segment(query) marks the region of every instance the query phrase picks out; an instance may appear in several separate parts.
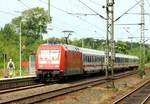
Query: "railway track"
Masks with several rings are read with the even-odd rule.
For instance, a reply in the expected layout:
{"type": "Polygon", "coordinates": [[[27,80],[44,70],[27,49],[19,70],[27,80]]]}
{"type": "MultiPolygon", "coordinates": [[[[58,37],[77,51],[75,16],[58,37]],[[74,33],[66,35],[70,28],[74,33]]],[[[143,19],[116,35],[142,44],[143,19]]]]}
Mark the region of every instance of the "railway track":
{"type": "Polygon", "coordinates": [[[150,104],[150,80],[147,81],[137,88],[125,95],[112,103],[113,104],[150,104]]]}
{"type": "MultiPolygon", "coordinates": [[[[100,77],[100,78],[89,80],[84,81],[79,83],[72,84],[66,87],[60,88],[60,87],[56,89],[52,90],[49,88],[48,87],[46,91],[43,90],[42,92],[38,91],[37,91],[34,93],[27,94],[20,96],[22,95],[18,96],[18,95],[15,97],[9,99],[7,98],[8,99],[3,99],[2,95],[1,97],[0,95],[1,100],[0,98],[0,103],[18,103],[23,104],[21,103],[25,104],[38,102],[43,100],[52,98],[62,95],[73,92],[83,89],[93,86],[105,83],[106,80],[105,77],[100,77]]],[[[126,72],[126,73],[115,75],[114,79],[118,79],[124,77],[135,74],[137,72],[126,72]]],[[[61,84],[60,86],[62,86],[61,84]]],[[[27,90],[26,92],[28,92],[27,90]]]]}
{"type": "Polygon", "coordinates": [[[0,90],[0,94],[8,93],[17,91],[24,90],[32,88],[40,87],[46,85],[44,84],[34,84],[36,85],[31,85],[22,87],[18,87],[17,89],[17,87],[12,89],[0,90]]]}
{"type": "Polygon", "coordinates": [[[15,88],[28,86],[37,84],[35,80],[37,78],[34,76],[30,77],[26,77],[18,78],[8,79],[0,80],[0,91],[3,90],[15,88]]]}

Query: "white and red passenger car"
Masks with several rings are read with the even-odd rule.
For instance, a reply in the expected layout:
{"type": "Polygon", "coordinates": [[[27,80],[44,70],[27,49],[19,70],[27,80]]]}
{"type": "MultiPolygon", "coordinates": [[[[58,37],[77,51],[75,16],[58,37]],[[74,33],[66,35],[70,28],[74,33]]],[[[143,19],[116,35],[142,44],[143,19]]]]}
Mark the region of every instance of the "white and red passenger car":
{"type": "MultiPolygon", "coordinates": [[[[69,45],[60,45],[45,44],[41,44],[37,50],[36,57],[36,71],[37,77],[43,80],[50,80],[56,78],[61,78],[67,76],[83,74],[83,75],[89,73],[97,73],[104,70],[104,59],[105,55],[104,51],[99,51],[91,49],[81,48],[75,46],[69,45]]],[[[115,57],[115,62],[114,66],[115,70],[126,69],[137,68],[138,66],[138,57],[129,55],[121,54],[116,54],[115,57]]]]}

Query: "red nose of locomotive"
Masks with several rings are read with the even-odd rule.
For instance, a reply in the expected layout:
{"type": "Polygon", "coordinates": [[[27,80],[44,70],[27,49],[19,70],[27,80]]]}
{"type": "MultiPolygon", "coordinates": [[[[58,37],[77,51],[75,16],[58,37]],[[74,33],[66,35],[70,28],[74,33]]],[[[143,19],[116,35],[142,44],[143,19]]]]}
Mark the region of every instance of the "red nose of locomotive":
{"type": "Polygon", "coordinates": [[[59,69],[60,63],[60,50],[58,49],[40,49],[37,57],[37,69],[42,70],[42,69],[45,70],[50,70],[59,69]]]}
{"type": "Polygon", "coordinates": [[[55,45],[52,45],[44,44],[40,46],[37,51],[36,58],[36,72],[37,76],[43,77],[49,79],[56,76],[56,75],[58,76],[61,72],[62,74],[62,68],[61,66],[63,65],[61,65],[63,61],[61,61],[62,57],[62,47],[58,45],[59,46],[55,45]]]}
{"type": "Polygon", "coordinates": [[[55,70],[60,69],[60,64],[61,50],[59,48],[50,46],[43,46],[41,47],[40,47],[37,53],[36,60],[37,61],[36,64],[37,70],[55,70]]]}

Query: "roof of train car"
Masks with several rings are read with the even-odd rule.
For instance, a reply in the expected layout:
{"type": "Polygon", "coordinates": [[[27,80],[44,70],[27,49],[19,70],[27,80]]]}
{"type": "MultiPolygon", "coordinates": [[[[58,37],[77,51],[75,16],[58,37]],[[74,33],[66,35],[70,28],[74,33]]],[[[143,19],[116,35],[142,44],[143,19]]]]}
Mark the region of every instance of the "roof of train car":
{"type": "MultiPolygon", "coordinates": [[[[93,49],[83,48],[71,45],[65,45],[63,46],[67,47],[68,50],[73,50],[82,52],[82,53],[90,55],[90,54],[94,55],[92,54],[96,55],[99,55],[104,56],[105,54],[105,52],[103,51],[95,50],[93,49]]],[[[128,55],[126,54],[116,53],[116,57],[120,57],[129,58],[138,59],[138,57],[136,56],[128,55]]]]}
{"type": "MultiPolygon", "coordinates": [[[[55,45],[59,46],[63,46],[65,50],[78,51],[84,53],[82,54],[94,55],[92,54],[99,56],[104,56],[105,54],[105,52],[103,51],[95,50],[93,49],[83,48],[71,45],[61,44],[42,44],[45,45],[50,45],[54,46],[55,45]]],[[[130,58],[134,59],[138,59],[138,57],[136,56],[128,55],[126,54],[116,53],[115,56],[118,57],[130,58]]]]}

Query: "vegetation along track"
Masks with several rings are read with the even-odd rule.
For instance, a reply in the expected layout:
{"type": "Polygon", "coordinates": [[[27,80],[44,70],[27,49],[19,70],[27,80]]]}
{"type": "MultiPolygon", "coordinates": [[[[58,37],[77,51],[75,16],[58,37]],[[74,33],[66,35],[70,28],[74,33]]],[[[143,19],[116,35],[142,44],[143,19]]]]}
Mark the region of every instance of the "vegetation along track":
{"type": "Polygon", "coordinates": [[[24,77],[22,78],[18,78],[8,79],[0,80],[0,91],[3,90],[15,88],[19,87],[23,87],[31,85],[33,85],[37,84],[35,80],[37,78],[35,77],[24,77]]]}
{"type": "Polygon", "coordinates": [[[150,80],[147,81],[137,88],[127,94],[119,99],[113,102],[113,104],[150,104],[149,97],[150,99],[150,80]]]}
{"type": "MultiPolygon", "coordinates": [[[[79,90],[92,86],[94,86],[100,84],[105,83],[106,79],[103,77],[98,77],[100,78],[90,80],[86,81],[88,80],[78,83],[72,84],[66,87],[62,88],[55,89],[53,90],[49,90],[51,89],[38,93],[40,91],[36,91],[36,93],[29,94],[31,95],[25,94],[25,95],[21,97],[21,96],[10,98],[12,99],[3,99],[1,96],[0,103],[16,103],[25,104],[38,102],[43,100],[55,97],[69,93],[79,90]]],[[[135,72],[128,72],[120,74],[115,75],[114,79],[118,79],[124,77],[135,74],[137,72],[133,71],[135,72]]]]}

